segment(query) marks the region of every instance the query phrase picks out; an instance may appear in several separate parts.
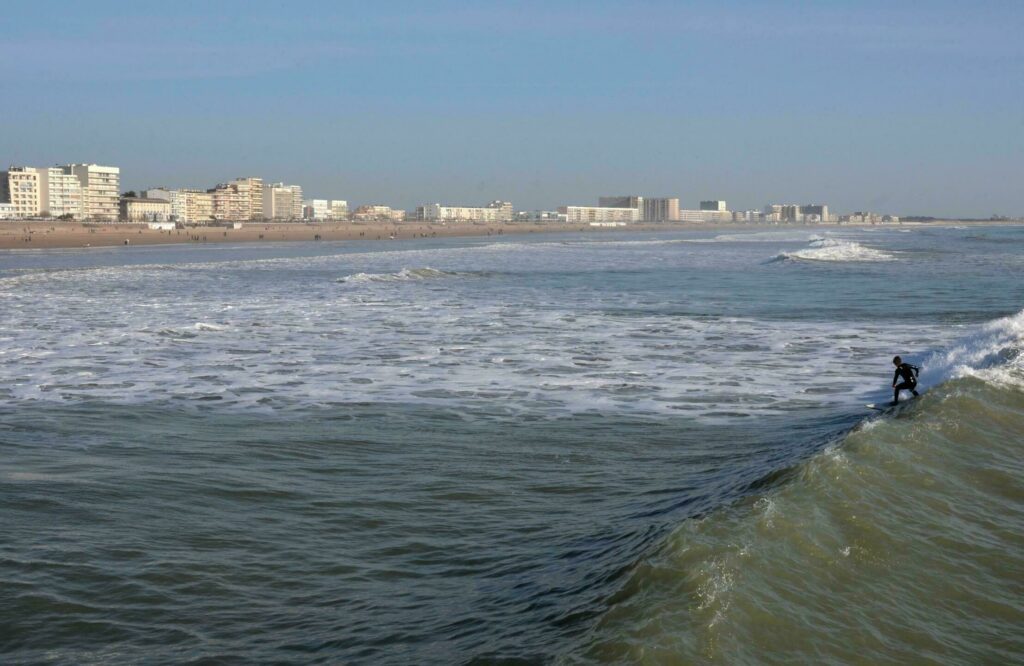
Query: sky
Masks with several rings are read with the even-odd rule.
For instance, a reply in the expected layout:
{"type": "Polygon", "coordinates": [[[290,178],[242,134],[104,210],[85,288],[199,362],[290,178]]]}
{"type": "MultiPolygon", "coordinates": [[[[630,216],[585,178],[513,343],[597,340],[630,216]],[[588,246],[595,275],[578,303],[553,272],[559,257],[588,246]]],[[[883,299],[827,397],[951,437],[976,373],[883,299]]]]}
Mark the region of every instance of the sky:
{"type": "Polygon", "coordinates": [[[476,206],[500,198],[523,210],[594,204],[600,195],[678,196],[684,208],[696,208],[701,199],[726,199],[733,210],[762,208],[766,203],[828,203],[834,211],[868,210],[905,215],[1024,216],[1024,1],[748,1],[496,2],[164,1],[37,1],[3,3],[0,33],[0,164],[39,166],[89,161],[122,167],[122,188],[205,187],[247,174],[303,186],[306,196],[410,208],[429,202],[476,206]]]}

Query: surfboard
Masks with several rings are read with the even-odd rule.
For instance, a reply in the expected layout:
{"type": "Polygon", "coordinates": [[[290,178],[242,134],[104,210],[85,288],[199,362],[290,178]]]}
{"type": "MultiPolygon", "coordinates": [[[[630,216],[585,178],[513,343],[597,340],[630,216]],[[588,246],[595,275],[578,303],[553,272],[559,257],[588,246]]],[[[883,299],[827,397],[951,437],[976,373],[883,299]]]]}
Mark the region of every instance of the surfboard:
{"type": "Polygon", "coordinates": [[[897,404],[893,406],[890,402],[878,403],[869,403],[864,406],[869,409],[885,413],[891,412],[897,410],[914,401],[919,396],[915,396],[908,399],[902,400],[897,404]]]}

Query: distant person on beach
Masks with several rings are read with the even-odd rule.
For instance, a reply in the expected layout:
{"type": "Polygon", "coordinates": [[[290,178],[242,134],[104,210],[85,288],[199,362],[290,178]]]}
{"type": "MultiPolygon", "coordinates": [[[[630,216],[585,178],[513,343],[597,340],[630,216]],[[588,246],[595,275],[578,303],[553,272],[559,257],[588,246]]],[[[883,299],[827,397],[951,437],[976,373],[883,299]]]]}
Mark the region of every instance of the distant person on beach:
{"type": "Polygon", "coordinates": [[[892,384],[894,391],[894,395],[892,405],[898,404],[899,399],[899,395],[902,390],[910,390],[914,397],[919,395],[916,389],[919,367],[903,362],[900,356],[893,357],[893,363],[896,367],[892,384]],[[902,382],[898,381],[902,378],[902,382]]]}

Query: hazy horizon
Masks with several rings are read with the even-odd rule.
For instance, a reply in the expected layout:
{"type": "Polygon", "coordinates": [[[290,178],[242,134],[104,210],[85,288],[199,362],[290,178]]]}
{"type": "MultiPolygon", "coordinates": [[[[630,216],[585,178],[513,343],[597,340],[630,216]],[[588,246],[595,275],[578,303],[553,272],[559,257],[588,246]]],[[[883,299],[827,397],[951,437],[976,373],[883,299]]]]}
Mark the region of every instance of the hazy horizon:
{"type": "Polygon", "coordinates": [[[0,48],[8,68],[2,85],[7,130],[0,135],[0,161],[34,166],[87,161],[121,166],[123,191],[159,186],[204,188],[245,174],[302,185],[306,196],[412,208],[423,203],[480,204],[500,197],[525,210],[594,202],[602,194],[677,196],[691,209],[703,198],[726,199],[732,209],[760,208],[768,202],[827,203],[836,211],[866,209],[903,215],[1024,216],[1024,189],[1018,184],[1024,148],[1024,46],[1019,38],[1024,6],[1017,2],[943,3],[837,2],[821,7],[784,2],[690,3],[521,3],[480,6],[467,3],[389,3],[385,8],[312,1],[296,8],[268,2],[178,3],[172,8],[145,2],[81,6],[66,1],[5,6],[7,38],[0,48]]]}

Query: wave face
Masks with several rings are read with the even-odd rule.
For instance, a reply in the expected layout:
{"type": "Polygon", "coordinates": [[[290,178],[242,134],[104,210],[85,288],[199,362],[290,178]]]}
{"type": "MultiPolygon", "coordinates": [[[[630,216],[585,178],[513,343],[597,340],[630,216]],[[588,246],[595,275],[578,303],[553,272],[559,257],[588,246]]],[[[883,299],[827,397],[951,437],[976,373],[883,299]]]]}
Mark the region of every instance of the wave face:
{"type": "Polygon", "coordinates": [[[789,663],[796,655],[832,663],[1012,663],[1024,653],[1024,498],[1024,459],[1020,447],[1024,424],[1024,313],[987,324],[976,334],[933,358],[952,376],[895,417],[871,418],[809,460],[772,476],[769,488],[701,517],[685,521],[654,553],[639,562],[586,642],[569,661],[635,663],[665,658],[682,662],[736,664],[789,663]]]}

